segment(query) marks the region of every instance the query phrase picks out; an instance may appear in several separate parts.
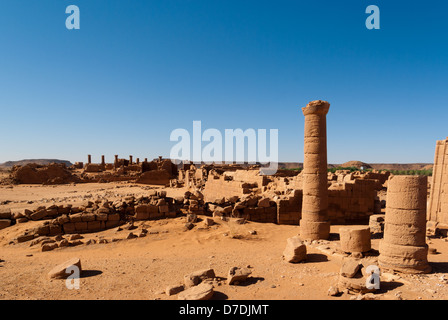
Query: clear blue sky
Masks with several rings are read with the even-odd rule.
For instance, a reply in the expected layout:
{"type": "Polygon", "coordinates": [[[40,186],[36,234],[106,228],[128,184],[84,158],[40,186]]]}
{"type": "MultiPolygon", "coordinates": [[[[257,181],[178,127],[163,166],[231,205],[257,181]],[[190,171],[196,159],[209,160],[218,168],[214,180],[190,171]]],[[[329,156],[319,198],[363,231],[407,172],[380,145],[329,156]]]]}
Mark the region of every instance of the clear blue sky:
{"type": "Polygon", "coordinates": [[[97,163],[103,153],[110,162],[114,155],[155,158],[159,155],[168,156],[173,143],[169,141],[170,132],[178,127],[191,130],[193,120],[201,120],[203,128],[232,129],[279,129],[279,161],[303,161],[303,115],[300,108],[312,100],[321,99],[331,102],[328,120],[328,161],[334,164],[356,159],[367,162],[433,162],[436,141],[448,137],[448,5],[445,1],[347,0],[334,1],[196,0],[119,0],[1,0],[0,5],[0,162],[28,158],[56,158],[83,162],[89,153],[97,163]],[[367,30],[365,9],[372,3],[381,9],[381,30],[367,30]],[[65,8],[72,4],[79,6],[81,14],[81,30],[67,30],[65,8]]]}

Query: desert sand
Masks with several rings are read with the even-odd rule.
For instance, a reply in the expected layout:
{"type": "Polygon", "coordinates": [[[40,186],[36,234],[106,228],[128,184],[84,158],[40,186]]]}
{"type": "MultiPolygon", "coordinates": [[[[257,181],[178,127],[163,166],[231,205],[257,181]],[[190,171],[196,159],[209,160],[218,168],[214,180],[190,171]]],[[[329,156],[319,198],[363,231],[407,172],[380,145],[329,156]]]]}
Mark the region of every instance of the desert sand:
{"type": "MultiPolygon", "coordinates": [[[[29,242],[15,244],[11,241],[25,230],[40,222],[32,221],[14,225],[0,231],[0,299],[151,299],[164,300],[177,299],[177,295],[169,296],[165,295],[165,288],[170,285],[182,284],[184,275],[197,270],[213,268],[217,276],[213,282],[215,293],[212,299],[246,300],[263,299],[326,299],[343,300],[352,299],[357,295],[343,294],[337,297],[328,295],[328,288],[336,285],[341,264],[340,258],[323,253],[320,249],[308,245],[307,260],[297,264],[286,263],[281,257],[285,247],[286,239],[299,234],[301,227],[297,226],[250,222],[240,225],[214,217],[215,225],[207,227],[200,222],[191,230],[185,231],[186,216],[181,216],[173,219],[135,222],[136,232],[144,227],[148,230],[148,236],[141,238],[125,239],[129,232],[125,229],[119,231],[115,228],[95,233],[83,234],[84,242],[90,239],[121,239],[115,242],[60,248],[47,252],[41,252],[39,245],[31,246],[29,242]],[[47,275],[51,268],[73,257],[81,258],[83,271],[79,290],[68,290],[64,280],[50,280],[47,275]],[[239,285],[228,286],[225,281],[230,267],[249,267],[252,273],[247,281],[239,285]]],[[[110,198],[144,194],[149,186],[125,183],[91,184],[50,186],[30,185],[0,186],[0,201],[12,201],[4,206],[15,210],[54,203],[77,203],[89,197],[106,195],[110,198]]],[[[448,295],[445,277],[448,267],[448,244],[442,239],[431,239],[429,245],[440,253],[427,256],[434,273],[421,275],[385,274],[381,275],[381,289],[375,293],[376,299],[446,299],[448,295]]],[[[165,188],[169,197],[185,193],[184,189],[165,188]]],[[[331,225],[331,234],[338,234],[339,225],[331,225]]],[[[378,239],[372,239],[372,248],[378,249],[378,239]]]]}

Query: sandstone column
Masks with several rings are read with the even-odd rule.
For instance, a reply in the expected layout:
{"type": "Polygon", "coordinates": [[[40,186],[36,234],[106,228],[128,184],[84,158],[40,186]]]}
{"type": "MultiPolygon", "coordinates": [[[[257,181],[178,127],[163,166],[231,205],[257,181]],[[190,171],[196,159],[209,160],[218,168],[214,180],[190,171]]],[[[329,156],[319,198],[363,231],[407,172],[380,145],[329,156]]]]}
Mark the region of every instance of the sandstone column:
{"type": "Polygon", "coordinates": [[[101,158],[102,160],[101,161],[101,165],[103,165],[104,167],[105,163],[105,157],[103,154],[101,158]]]}
{"type": "Polygon", "coordinates": [[[448,165],[447,167],[448,159],[448,136],[446,140],[437,141],[436,146],[432,178],[430,197],[429,205],[427,215],[427,220],[447,224],[448,222],[448,198],[443,196],[444,193],[448,193],[448,165]]]}
{"type": "Polygon", "coordinates": [[[118,168],[118,161],[119,163],[118,159],[118,155],[115,155],[114,166],[116,168],[118,168]]]}
{"type": "Polygon", "coordinates": [[[91,164],[91,155],[88,155],[88,164],[91,164]]]}
{"type": "Polygon", "coordinates": [[[129,157],[129,165],[132,165],[133,163],[133,157],[131,154],[129,157]]]}
{"type": "Polygon", "coordinates": [[[388,179],[388,189],[387,193],[384,238],[380,243],[379,249],[380,253],[379,260],[379,265],[383,268],[406,273],[428,273],[431,269],[427,261],[428,247],[426,243],[426,217],[427,195],[427,176],[394,176],[388,179]]]}
{"type": "Polygon", "coordinates": [[[302,217],[300,221],[300,235],[302,239],[314,240],[323,239],[328,239],[330,231],[330,224],[328,220],[328,196],[327,173],[327,157],[326,134],[326,116],[329,110],[330,105],[327,101],[317,100],[309,103],[302,111],[305,117],[304,159],[303,170],[303,188],[302,217]]]}

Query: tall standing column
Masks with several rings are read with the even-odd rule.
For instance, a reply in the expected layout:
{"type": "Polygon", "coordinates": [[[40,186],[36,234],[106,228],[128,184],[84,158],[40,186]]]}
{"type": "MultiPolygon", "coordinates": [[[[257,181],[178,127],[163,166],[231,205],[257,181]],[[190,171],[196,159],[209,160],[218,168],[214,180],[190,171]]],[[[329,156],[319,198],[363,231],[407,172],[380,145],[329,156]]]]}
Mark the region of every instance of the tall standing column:
{"type": "Polygon", "coordinates": [[[426,219],[427,197],[427,176],[394,176],[388,179],[388,189],[387,193],[384,238],[380,241],[379,250],[380,254],[378,260],[381,268],[407,273],[428,273],[431,269],[427,261],[428,249],[426,242],[426,219]]]}
{"type": "Polygon", "coordinates": [[[328,239],[330,231],[330,224],[328,220],[328,196],[327,173],[327,154],[326,131],[326,116],[329,110],[330,105],[327,101],[317,100],[309,103],[306,107],[302,108],[305,120],[304,155],[303,174],[302,172],[303,183],[302,217],[300,221],[300,235],[302,239],[313,240],[328,239]]]}
{"type": "Polygon", "coordinates": [[[91,155],[88,155],[88,164],[91,164],[91,155]]]}

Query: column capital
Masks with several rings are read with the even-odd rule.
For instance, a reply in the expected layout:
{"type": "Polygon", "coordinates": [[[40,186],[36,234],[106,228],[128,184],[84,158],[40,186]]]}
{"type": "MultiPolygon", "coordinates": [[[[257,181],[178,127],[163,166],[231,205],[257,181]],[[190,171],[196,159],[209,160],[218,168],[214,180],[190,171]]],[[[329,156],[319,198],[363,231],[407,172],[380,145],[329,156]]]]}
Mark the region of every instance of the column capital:
{"type": "Polygon", "coordinates": [[[306,116],[312,114],[318,114],[325,115],[328,113],[330,105],[327,101],[320,100],[316,100],[308,103],[307,106],[302,108],[302,111],[305,117],[306,116]]]}

